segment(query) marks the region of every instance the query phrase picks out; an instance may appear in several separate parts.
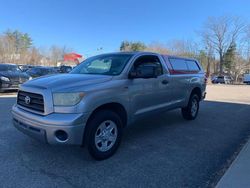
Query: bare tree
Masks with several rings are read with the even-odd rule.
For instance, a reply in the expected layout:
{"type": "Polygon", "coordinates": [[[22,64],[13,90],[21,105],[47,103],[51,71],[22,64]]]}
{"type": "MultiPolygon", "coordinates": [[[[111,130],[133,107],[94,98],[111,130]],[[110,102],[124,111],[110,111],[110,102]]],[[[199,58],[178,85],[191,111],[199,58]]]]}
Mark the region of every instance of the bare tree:
{"type": "Polygon", "coordinates": [[[218,52],[220,62],[219,63],[219,71],[221,75],[223,71],[224,56],[229,47],[234,43],[237,43],[237,41],[240,37],[244,30],[246,25],[240,18],[232,17],[227,17],[223,16],[225,17],[221,17],[215,18],[213,17],[208,19],[204,26],[202,33],[202,37],[212,45],[213,49],[214,49],[218,52]]]}
{"type": "Polygon", "coordinates": [[[10,38],[5,35],[1,35],[0,38],[0,61],[4,62],[5,63],[14,63],[15,59],[18,56],[15,56],[15,41],[11,38],[10,38]]]}
{"type": "Polygon", "coordinates": [[[37,65],[41,64],[41,60],[43,56],[41,54],[39,50],[40,49],[35,48],[37,47],[32,47],[30,51],[30,53],[28,63],[32,65],[37,65]]]}
{"type": "Polygon", "coordinates": [[[249,25],[246,31],[246,52],[245,50],[246,54],[247,64],[247,68],[248,70],[246,72],[250,73],[250,25],[249,25]]]}
{"type": "Polygon", "coordinates": [[[146,51],[155,52],[163,54],[169,54],[170,52],[170,51],[167,47],[167,46],[161,43],[157,42],[152,42],[154,43],[149,44],[146,49],[146,51]]]}
{"type": "Polygon", "coordinates": [[[63,60],[64,55],[67,53],[72,52],[72,49],[65,46],[61,47],[59,46],[55,46],[55,45],[51,47],[49,51],[50,51],[49,53],[50,59],[53,65],[56,66],[57,66],[57,63],[62,60],[63,60]]]}
{"type": "Polygon", "coordinates": [[[196,57],[199,52],[199,49],[198,44],[191,40],[173,40],[169,42],[168,42],[167,46],[170,51],[170,54],[175,55],[188,57],[192,57],[192,58],[196,57]]]}
{"type": "MultiPolygon", "coordinates": [[[[249,24],[246,30],[244,39],[245,43],[245,55],[248,62],[250,65],[250,26],[249,24]]],[[[249,68],[250,70],[250,67],[249,68]]]]}
{"type": "Polygon", "coordinates": [[[32,40],[30,36],[26,33],[21,32],[17,30],[14,31],[8,30],[7,31],[0,35],[0,61],[8,63],[16,63],[18,64],[23,63],[27,63],[28,58],[29,60],[30,50],[29,52],[31,45],[32,47],[32,40]]]}
{"type": "Polygon", "coordinates": [[[247,69],[247,61],[239,54],[237,54],[235,58],[235,60],[232,66],[231,71],[233,78],[234,76],[234,81],[238,82],[239,80],[240,82],[239,77],[239,76],[244,74],[247,69]]]}
{"type": "MultiPolygon", "coordinates": [[[[204,36],[203,39],[203,41],[205,49],[207,61],[207,65],[206,69],[207,77],[209,77],[211,73],[211,64],[214,58],[214,49],[212,44],[209,38],[207,37],[209,36],[204,36]]],[[[214,66],[215,68],[217,67],[215,66],[214,66]]],[[[216,72],[216,70],[213,71],[216,72]]]]}

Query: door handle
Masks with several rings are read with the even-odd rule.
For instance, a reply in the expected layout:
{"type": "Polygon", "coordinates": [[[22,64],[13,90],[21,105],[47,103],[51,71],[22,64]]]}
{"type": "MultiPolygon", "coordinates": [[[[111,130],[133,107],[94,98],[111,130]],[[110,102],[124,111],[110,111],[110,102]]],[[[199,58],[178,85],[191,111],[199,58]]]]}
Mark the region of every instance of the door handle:
{"type": "Polygon", "coordinates": [[[168,80],[162,80],[162,84],[166,85],[167,83],[168,85],[168,80]]]}

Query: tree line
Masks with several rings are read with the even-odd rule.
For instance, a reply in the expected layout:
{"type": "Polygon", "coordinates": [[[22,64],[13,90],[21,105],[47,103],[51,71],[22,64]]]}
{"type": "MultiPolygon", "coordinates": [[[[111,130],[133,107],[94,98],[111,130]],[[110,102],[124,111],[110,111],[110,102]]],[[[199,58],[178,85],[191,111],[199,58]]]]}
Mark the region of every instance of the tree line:
{"type": "Polygon", "coordinates": [[[221,16],[223,17],[214,17],[208,18],[201,29],[197,33],[197,37],[200,40],[172,40],[165,43],[152,43],[148,45],[142,42],[138,41],[122,41],[120,47],[120,51],[147,51],[163,53],[173,55],[195,58],[199,60],[202,64],[204,68],[208,75],[215,74],[220,75],[227,74],[233,77],[235,81],[238,81],[240,76],[245,73],[248,73],[250,70],[250,28],[249,24],[242,19],[238,17],[221,16]]]}
{"type": "Polygon", "coordinates": [[[24,64],[37,65],[56,66],[58,61],[62,61],[64,54],[67,53],[72,52],[72,49],[65,46],[61,46],[53,45],[51,47],[47,48],[39,48],[34,45],[31,37],[28,33],[24,33],[20,31],[16,30],[12,31],[13,30],[8,30],[0,34],[0,63],[5,63],[24,64]]]}

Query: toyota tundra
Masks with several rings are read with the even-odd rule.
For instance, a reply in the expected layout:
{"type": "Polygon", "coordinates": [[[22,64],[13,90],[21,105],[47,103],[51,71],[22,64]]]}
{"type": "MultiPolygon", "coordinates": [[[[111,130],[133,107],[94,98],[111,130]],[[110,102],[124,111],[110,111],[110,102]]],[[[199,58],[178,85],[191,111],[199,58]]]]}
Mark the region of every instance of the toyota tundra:
{"type": "Polygon", "coordinates": [[[87,147],[89,152],[95,159],[100,160],[105,159],[113,155],[119,146],[124,128],[132,124],[139,119],[157,113],[161,113],[165,111],[180,108],[184,118],[188,120],[193,120],[197,117],[199,109],[199,104],[205,96],[206,80],[204,72],[198,60],[146,52],[120,52],[118,53],[103,54],[88,58],[76,67],[68,74],[51,75],[31,80],[21,85],[17,98],[17,103],[12,107],[13,121],[14,125],[17,129],[30,136],[50,144],[66,144],[83,145],[87,147]]]}

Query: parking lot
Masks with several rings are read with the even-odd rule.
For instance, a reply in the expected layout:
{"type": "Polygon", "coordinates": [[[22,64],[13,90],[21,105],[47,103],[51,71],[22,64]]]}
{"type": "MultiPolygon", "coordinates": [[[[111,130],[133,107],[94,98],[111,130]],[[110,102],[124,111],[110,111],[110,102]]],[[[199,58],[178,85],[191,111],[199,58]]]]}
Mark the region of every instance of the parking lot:
{"type": "Polygon", "coordinates": [[[126,129],[121,146],[116,154],[112,157],[104,161],[94,161],[88,154],[85,148],[73,146],[52,146],[44,144],[30,138],[16,130],[12,125],[10,111],[12,106],[15,101],[15,93],[9,94],[1,94],[0,99],[0,187],[38,187],[149,187],[213,187],[223,174],[249,137],[250,133],[250,86],[241,86],[209,85],[207,89],[207,97],[205,101],[201,103],[200,110],[198,117],[195,121],[187,121],[181,118],[180,110],[176,110],[143,120],[126,129]]]}

